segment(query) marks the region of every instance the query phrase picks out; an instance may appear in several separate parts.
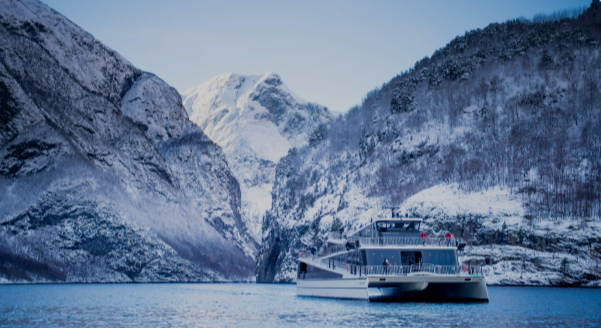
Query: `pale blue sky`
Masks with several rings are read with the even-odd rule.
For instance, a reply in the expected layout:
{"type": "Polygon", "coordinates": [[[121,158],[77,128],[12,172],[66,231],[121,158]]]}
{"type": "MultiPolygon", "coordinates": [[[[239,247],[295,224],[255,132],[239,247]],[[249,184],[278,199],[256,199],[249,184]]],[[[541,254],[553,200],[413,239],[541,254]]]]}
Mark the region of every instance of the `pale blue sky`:
{"type": "Polygon", "coordinates": [[[291,90],[308,101],[317,102],[334,110],[343,112],[360,101],[367,92],[413,66],[416,61],[431,54],[465,31],[522,16],[530,18],[537,13],[550,13],[561,9],[588,6],[592,0],[544,0],[386,1],[255,1],[113,0],[91,1],[71,0],[42,0],[142,69],[156,74],[181,92],[222,73],[233,72],[244,74],[279,73],[291,90]]]}

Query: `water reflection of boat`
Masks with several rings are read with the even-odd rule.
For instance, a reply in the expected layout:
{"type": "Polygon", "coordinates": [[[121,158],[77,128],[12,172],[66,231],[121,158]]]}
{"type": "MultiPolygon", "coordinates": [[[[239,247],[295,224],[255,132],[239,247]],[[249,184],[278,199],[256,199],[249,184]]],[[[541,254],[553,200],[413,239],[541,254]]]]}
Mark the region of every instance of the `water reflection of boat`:
{"type": "Polygon", "coordinates": [[[488,293],[485,280],[480,267],[459,264],[457,256],[457,247],[459,242],[454,239],[426,237],[420,230],[421,219],[411,218],[393,218],[378,220],[347,236],[340,233],[330,233],[326,246],[318,252],[301,253],[297,273],[297,295],[309,296],[382,300],[468,301],[488,301],[488,293]]]}

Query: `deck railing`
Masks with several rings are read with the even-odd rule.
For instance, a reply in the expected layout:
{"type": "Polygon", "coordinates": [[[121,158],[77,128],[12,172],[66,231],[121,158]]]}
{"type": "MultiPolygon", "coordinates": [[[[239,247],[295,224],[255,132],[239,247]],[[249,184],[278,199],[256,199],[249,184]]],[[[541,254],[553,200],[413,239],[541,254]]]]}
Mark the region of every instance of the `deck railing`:
{"type": "Polygon", "coordinates": [[[388,266],[376,265],[356,265],[330,259],[318,259],[310,256],[306,256],[307,262],[317,264],[337,272],[345,273],[357,276],[404,276],[423,273],[426,274],[463,276],[478,275],[483,275],[483,271],[481,266],[469,265],[440,265],[426,264],[404,265],[392,265],[388,266]]]}
{"type": "Polygon", "coordinates": [[[328,247],[324,247],[320,249],[320,250],[316,255],[319,257],[324,256],[328,256],[346,252],[352,249],[347,246],[348,245],[341,244],[339,245],[331,245],[328,247]]]}
{"type": "Polygon", "coordinates": [[[425,246],[448,247],[456,247],[456,240],[452,236],[449,240],[443,237],[427,237],[422,239],[418,237],[386,237],[376,238],[352,237],[349,239],[352,243],[353,240],[358,240],[361,246],[425,246]]]}
{"type": "Polygon", "coordinates": [[[442,265],[425,265],[384,266],[362,266],[358,269],[365,275],[381,275],[404,276],[411,274],[417,274],[424,273],[440,275],[458,275],[481,274],[481,268],[479,267],[468,266],[442,265]]]}
{"type": "Polygon", "coordinates": [[[334,255],[357,249],[362,246],[414,246],[419,247],[419,246],[442,247],[456,247],[455,239],[446,240],[443,238],[427,238],[423,239],[411,237],[395,237],[373,238],[365,238],[351,237],[343,243],[335,245],[325,246],[321,248],[313,254],[318,257],[322,257],[334,255]]]}
{"type": "Polygon", "coordinates": [[[348,244],[352,247],[358,241],[361,246],[369,245],[370,246],[425,246],[448,247],[457,247],[456,239],[453,237],[447,240],[444,236],[436,237],[427,237],[423,238],[417,237],[379,237],[375,238],[365,237],[359,237],[353,236],[347,237],[335,232],[330,232],[328,241],[338,242],[342,244],[348,244]]]}

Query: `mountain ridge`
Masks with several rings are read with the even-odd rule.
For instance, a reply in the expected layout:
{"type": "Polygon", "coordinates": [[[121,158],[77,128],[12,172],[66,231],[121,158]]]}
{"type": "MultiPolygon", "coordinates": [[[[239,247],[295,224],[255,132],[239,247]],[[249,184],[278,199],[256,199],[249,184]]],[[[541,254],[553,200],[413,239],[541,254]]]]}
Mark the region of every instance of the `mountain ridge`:
{"type": "Polygon", "coordinates": [[[240,187],[231,173],[221,149],[196,126],[189,122],[179,94],[155,75],[141,71],[60,14],[38,1],[0,1],[0,199],[0,251],[11,256],[0,263],[0,274],[10,281],[25,282],[48,281],[35,268],[41,263],[57,274],[49,281],[91,282],[249,280],[257,245],[247,233],[246,225],[240,218],[240,187]]]}
{"type": "Polygon", "coordinates": [[[332,118],[328,108],[308,102],[294,94],[283,82],[280,76],[274,73],[268,73],[261,75],[243,75],[232,73],[225,73],[193,88],[186,90],[183,94],[183,103],[190,116],[190,120],[203,129],[208,136],[223,148],[229,164],[241,185],[243,216],[252,230],[256,240],[260,242],[261,217],[270,206],[272,186],[275,172],[275,166],[279,161],[291,148],[300,147],[308,144],[314,131],[323,125],[327,125],[332,118]]]}

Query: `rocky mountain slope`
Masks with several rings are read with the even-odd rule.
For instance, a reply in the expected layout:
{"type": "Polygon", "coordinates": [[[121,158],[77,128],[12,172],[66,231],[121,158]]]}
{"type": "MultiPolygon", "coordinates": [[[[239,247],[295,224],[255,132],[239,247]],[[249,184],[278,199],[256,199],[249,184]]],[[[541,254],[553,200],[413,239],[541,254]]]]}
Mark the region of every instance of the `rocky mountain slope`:
{"type": "Polygon", "coordinates": [[[426,232],[434,237],[449,231],[468,240],[469,244],[460,261],[483,264],[490,284],[600,285],[601,274],[601,93],[599,81],[601,76],[601,5],[594,0],[590,8],[498,23],[466,33],[367,95],[362,104],[332,122],[318,141],[289,153],[277,166],[271,211],[264,217],[262,246],[258,257],[257,280],[264,282],[293,282],[299,251],[322,246],[328,232],[342,226],[351,231],[373,218],[387,216],[384,206],[401,206],[401,212],[424,218],[426,232]]]}
{"type": "Polygon", "coordinates": [[[0,254],[0,276],[9,281],[188,281],[234,279],[247,279],[252,273],[257,244],[249,234],[240,214],[240,189],[226,162],[222,150],[189,120],[178,93],[154,75],[142,71],[58,13],[36,0],[2,0],[0,4],[0,254]]]}
{"type": "Polygon", "coordinates": [[[269,73],[262,75],[245,76],[229,73],[216,77],[183,93],[183,102],[192,122],[202,128],[204,132],[222,148],[233,173],[241,185],[243,217],[258,242],[261,240],[261,221],[264,214],[271,206],[271,190],[275,176],[275,167],[281,157],[285,156],[292,147],[302,147],[307,145],[316,130],[325,127],[333,118],[327,108],[305,101],[292,93],[277,74],[269,73]]]}

